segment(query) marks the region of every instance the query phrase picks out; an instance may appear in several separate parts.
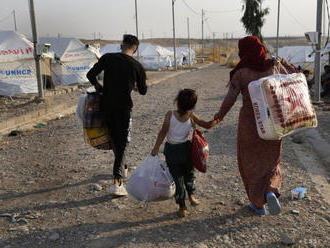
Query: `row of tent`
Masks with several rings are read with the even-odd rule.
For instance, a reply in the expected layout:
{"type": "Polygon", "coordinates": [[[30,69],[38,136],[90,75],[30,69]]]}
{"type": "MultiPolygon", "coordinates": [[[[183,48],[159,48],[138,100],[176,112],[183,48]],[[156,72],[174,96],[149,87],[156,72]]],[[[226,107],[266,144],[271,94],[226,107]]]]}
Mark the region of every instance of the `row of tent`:
{"type": "MultiPolygon", "coordinates": [[[[98,49],[92,46],[86,45],[76,38],[61,38],[40,38],[40,44],[50,44],[50,49],[43,52],[40,60],[41,66],[41,71],[44,85],[67,85],[87,82],[86,74],[101,55],[111,52],[120,52],[120,44],[110,44],[98,49]]],[[[0,31],[0,95],[13,96],[28,93],[37,93],[38,91],[35,67],[33,43],[23,35],[12,31],[0,31]]],[[[147,70],[155,70],[170,67],[174,64],[174,54],[173,49],[153,45],[149,43],[140,43],[139,50],[137,58],[147,70]]],[[[195,52],[191,49],[184,47],[177,47],[177,65],[181,65],[187,63],[195,61],[195,52]]]]}
{"type": "MultiPolygon", "coordinates": [[[[281,58],[282,57],[297,67],[306,68],[313,68],[314,66],[315,52],[311,46],[285,46],[280,48],[279,47],[278,54],[281,58]]],[[[329,43],[326,47],[321,50],[321,63],[322,65],[329,64],[329,59],[330,45],[329,43]]]]}
{"type": "MultiPolygon", "coordinates": [[[[157,70],[170,67],[174,65],[174,51],[173,47],[164,47],[157,45],[153,45],[149,43],[140,43],[138,51],[135,55],[140,62],[141,62],[145,69],[150,70],[157,70]]],[[[196,60],[196,55],[194,50],[190,48],[186,47],[176,47],[176,62],[179,67],[185,64],[193,64],[196,60]]],[[[110,53],[120,52],[120,44],[108,44],[100,49],[101,54],[110,53]]]]}
{"type": "MultiPolygon", "coordinates": [[[[51,49],[48,51],[43,51],[40,60],[42,77],[44,85],[48,83],[58,85],[62,84],[67,85],[87,81],[86,72],[90,69],[100,56],[99,50],[91,46],[85,45],[77,39],[73,38],[40,38],[40,43],[51,44],[51,49]]],[[[0,95],[13,96],[28,93],[38,93],[34,55],[34,47],[32,42],[22,35],[12,31],[0,31],[0,95]]]]}

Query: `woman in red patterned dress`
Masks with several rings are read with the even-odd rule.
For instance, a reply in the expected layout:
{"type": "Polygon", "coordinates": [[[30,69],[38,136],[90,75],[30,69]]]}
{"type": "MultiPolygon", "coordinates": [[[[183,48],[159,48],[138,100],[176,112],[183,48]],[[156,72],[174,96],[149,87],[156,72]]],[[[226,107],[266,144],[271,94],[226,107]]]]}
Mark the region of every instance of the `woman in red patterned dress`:
{"type": "Polygon", "coordinates": [[[250,202],[249,207],[259,214],[266,214],[265,205],[267,203],[270,214],[279,214],[281,210],[278,198],[280,194],[281,178],[280,162],[282,146],[281,141],[273,140],[264,140],[260,138],[257,132],[252,104],[248,90],[248,86],[250,82],[275,73],[275,71],[283,72],[283,67],[279,66],[280,61],[289,73],[296,72],[295,67],[284,60],[267,59],[267,54],[265,48],[258,38],[254,36],[248,36],[239,40],[238,44],[240,61],[234,69],[230,73],[229,90],[220,108],[219,112],[215,113],[214,119],[222,120],[234,104],[238,96],[241,92],[243,100],[243,105],[240,111],[237,138],[237,155],[239,170],[250,202]]]}

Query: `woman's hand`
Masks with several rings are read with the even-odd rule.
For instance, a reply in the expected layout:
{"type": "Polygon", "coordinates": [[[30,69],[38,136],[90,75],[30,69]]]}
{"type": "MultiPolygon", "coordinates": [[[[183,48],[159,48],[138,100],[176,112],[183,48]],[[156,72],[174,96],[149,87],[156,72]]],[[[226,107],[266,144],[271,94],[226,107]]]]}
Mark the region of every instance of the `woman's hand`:
{"type": "Polygon", "coordinates": [[[217,120],[218,122],[222,121],[220,119],[220,115],[218,111],[214,116],[214,120],[217,120]]]}

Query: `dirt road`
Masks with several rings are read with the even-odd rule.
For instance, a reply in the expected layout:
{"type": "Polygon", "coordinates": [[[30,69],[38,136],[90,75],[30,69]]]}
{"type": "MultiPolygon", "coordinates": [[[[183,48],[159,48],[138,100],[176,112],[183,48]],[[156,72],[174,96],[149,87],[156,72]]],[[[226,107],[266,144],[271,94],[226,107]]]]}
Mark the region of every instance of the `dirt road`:
{"type": "MultiPolygon", "coordinates": [[[[284,143],[282,165],[283,180],[281,201],[283,212],[278,216],[257,216],[247,208],[248,200],[238,170],[236,159],[236,133],[238,113],[241,104],[240,99],[221,124],[205,133],[210,145],[210,154],[208,172],[204,174],[196,172],[197,197],[201,200],[201,205],[195,208],[189,206],[189,215],[183,219],[176,218],[177,207],[173,200],[147,204],[135,202],[127,198],[113,198],[109,195],[113,158],[112,152],[98,151],[84,144],[81,130],[74,115],[62,119],[48,122],[47,126],[24,132],[18,136],[2,139],[0,146],[0,247],[12,248],[21,247],[142,247],[193,247],[197,248],[216,247],[281,247],[291,243],[293,247],[328,247],[330,242],[330,207],[324,200],[301,163],[296,157],[294,150],[303,148],[287,139],[284,143]],[[289,198],[290,190],[299,186],[306,186],[308,190],[307,199],[293,201],[289,198]]],[[[150,153],[166,112],[173,108],[173,101],[180,88],[197,88],[199,99],[195,112],[203,118],[211,119],[218,108],[226,92],[225,85],[228,79],[229,70],[218,65],[213,65],[205,69],[186,73],[149,87],[146,97],[134,94],[133,127],[132,138],[127,158],[132,170],[136,166],[150,153]]],[[[312,150],[301,150],[309,156],[314,157],[312,150]]]]}

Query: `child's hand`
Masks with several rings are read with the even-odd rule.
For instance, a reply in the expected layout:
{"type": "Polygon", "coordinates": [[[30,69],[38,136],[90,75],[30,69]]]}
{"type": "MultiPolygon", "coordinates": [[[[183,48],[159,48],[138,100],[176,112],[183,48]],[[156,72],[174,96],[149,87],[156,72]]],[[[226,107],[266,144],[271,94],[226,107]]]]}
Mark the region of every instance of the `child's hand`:
{"type": "Polygon", "coordinates": [[[209,121],[210,128],[211,128],[218,124],[220,121],[219,119],[214,119],[216,120],[209,121]]]}
{"type": "Polygon", "coordinates": [[[152,156],[157,156],[158,154],[158,149],[156,149],[154,148],[151,153],[152,156]]]}

